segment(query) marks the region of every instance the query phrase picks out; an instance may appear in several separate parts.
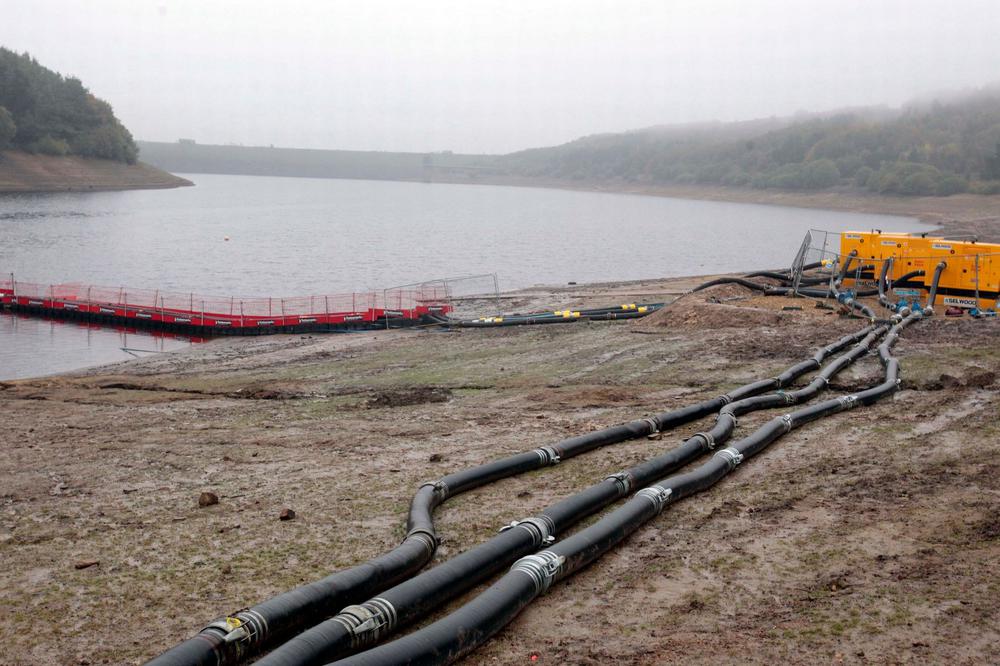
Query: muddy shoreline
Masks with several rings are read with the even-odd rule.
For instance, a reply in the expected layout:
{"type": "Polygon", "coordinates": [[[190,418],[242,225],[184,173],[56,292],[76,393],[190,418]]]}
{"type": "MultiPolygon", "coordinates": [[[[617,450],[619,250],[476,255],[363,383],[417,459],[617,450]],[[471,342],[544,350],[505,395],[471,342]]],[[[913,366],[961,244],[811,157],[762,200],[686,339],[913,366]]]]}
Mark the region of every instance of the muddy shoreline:
{"type": "Polygon", "coordinates": [[[1000,242],[1000,195],[959,194],[946,197],[907,197],[865,193],[850,189],[804,192],[704,185],[653,185],[526,178],[503,176],[481,176],[474,179],[435,177],[433,182],[545,188],[652,196],[710,201],[743,203],[913,217],[924,223],[932,225],[945,235],[975,236],[985,242],[1000,242]]]}
{"type": "Polygon", "coordinates": [[[113,191],[140,189],[168,189],[194,185],[191,181],[179,177],[142,162],[131,165],[110,160],[72,156],[33,155],[19,150],[0,151],[0,195],[12,194],[66,192],[113,191]]]}
{"type": "MultiPolygon", "coordinates": [[[[194,349],[66,375],[0,383],[0,435],[7,463],[0,470],[0,589],[0,664],[137,664],[195,632],[210,619],[383,552],[402,538],[407,502],[419,484],[473,464],[712,396],[754,378],[770,376],[859,324],[834,313],[726,287],[681,298],[661,319],[447,332],[433,329],[221,340],[194,349]],[[198,507],[202,492],[216,493],[218,505],[198,507]],[[278,520],[285,507],[298,514],[291,522],[278,520]]],[[[909,329],[897,348],[905,382],[901,393],[871,408],[855,410],[795,431],[709,492],[676,504],[615,551],[536,602],[467,663],[520,664],[536,653],[539,663],[898,663],[919,662],[982,663],[992,659],[1000,625],[1000,436],[996,378],[1000,371],[997,322],[936,318],[909,329]]],[[[500,482],[449,501],[435,514],[444,543],[436,562],[492,536],[500,526],[535,513],[553,501],[673,445],[705,424],[697,423],[657,441],[643,439],[596,451],[542,472],[500,482]]],[[[511,310],[675,299],[701,280],[686,278],[528,290],[510,295],[511,310]]],[[[844,373],[830,391],[835,395],[870,384],[880,373],[874,357],[844,373]]],[[[774,415],[765,412],[740,420],[743,433],[774,415]]]]}

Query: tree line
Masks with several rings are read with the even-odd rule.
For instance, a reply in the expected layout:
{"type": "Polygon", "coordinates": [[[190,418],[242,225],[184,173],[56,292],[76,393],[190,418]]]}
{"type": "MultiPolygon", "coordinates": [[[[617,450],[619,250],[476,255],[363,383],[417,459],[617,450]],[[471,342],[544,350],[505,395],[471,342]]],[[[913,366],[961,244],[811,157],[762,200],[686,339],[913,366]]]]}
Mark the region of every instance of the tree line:
{"type": "Polygon", "coordinates": [[[109,159],[132,164],[137,160],[138,150],[130,133],[115,116],[109,104],[91,94],[77,78],[63,76],[44,67],[28,54],[22,54],[0,47],[0,149],[17,148],[33,153],[56,155],[76,155],[109,159]]]}
{"type": "Polygon", "coordinates": [[[748,122],[659,127],[630,132],[585,137],[560,146],[521,151],[499,158],[509,171],[520,176],[606,182],[700,184],[795,190],[851,189],[898,195],[948,195],[967,191],[987,194],[1000,193],[1000,87],[993,87],[943,101],[912,103],[899,110],[863,109],[824,115],[748,122]]]}

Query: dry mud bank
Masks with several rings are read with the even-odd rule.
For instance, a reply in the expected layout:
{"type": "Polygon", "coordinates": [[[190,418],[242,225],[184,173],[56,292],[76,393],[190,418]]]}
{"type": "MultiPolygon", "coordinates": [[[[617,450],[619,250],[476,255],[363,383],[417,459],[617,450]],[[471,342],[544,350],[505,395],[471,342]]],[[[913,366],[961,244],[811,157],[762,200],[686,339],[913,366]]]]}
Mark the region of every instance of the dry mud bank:
{"type": "MultiPolygon", "coordinates": [[[[671,308],[647,320],[447,332],[429,330],[222,340],[192,350],[72,375],[0,384],[0,559],[0,664],[136,664],[186,637],[215,617],[383,552],[403,537],[406,506],[418,484],[459,469],[578,433],[710,397],[754,378],[769,377],[862,323],[795,301],[757,296],[726,286],[684,297],[671,308]],[[208,491],[219,496],[218,505],[199,508],[199,494],[208,491]],[[286,506],[298,514],[291,522],[277,518],[286,506]]],[[[549,592],[468,662],[492,664],[563,663],[984,663],[993,660],[1000,633],[1000,438],[996,376],[1000,371],[999,324],[939,317],[908,328],[896,349],[903,366],[904,390],[873,407],[846,412],[792,432],[709,492],[674,505],[608,556],[549,592]]],[[[457,497],[438,510],[441,561],[558,499],[667,448],[705,425],[698,422],[681,431],[610,447],[457,497]]],[[[673,298],[699,281],[690,279],[521,292],[510,299],[510,307],[579,306],[673,298]]],[[[837,377],[830,396],[876,383],[881,369],[872,356],[837,377]]],[[[742,418],[738,434],[748,432],[775,414],[769,411],[742,418]]]]}
{"type": "Polygon", "coordinates": [[[164,189],[193,185],[189,181],[141,162],[130,165],[110,160],[72,156],[60,156],[34,155],[18,150],[0,151],[0,193],[125,190],[138,189],[164,189]]]}

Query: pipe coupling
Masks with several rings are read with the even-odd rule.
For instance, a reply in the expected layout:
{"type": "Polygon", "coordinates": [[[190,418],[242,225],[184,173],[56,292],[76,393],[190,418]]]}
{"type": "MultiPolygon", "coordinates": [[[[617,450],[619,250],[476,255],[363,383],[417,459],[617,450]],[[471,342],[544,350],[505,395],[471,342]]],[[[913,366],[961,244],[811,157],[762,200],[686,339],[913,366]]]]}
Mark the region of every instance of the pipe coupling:
{"type": "Polygon", "coordinates": [[[706,450],[710,451],[714,449],[716,444],[715,438],[710,433],[706,432],[697,432],[690,438],[700,437],[704,441],[706,450]]]}
{"type": "Polygon", "coordinates": [[[626,471],[621,471],[604,478],[604,481],[614,481],[618,487],[619,495],[620,496],[626,495],[631,489],[633,481],[632,476],[626,471]]]}
{"type": "Polygon", "coordinates": [[[398,616],[395,608],[387,599],[376,597],[360,605],[352,605],[345,608],[332,619],[345,627],[350,634],[352,648],[359,648],[374,644],[384,635],[391,631],[397,624],[398,616]]]}
{"type": "Polygon", "coordinates": [[[838,398],[838,402],[842,405],[843,410],[849,410],[854,408],[858,406],[858,400],[856,395],[849,395],[838,398]]]}
{"type": "Polygon", "coordinates": [[[651,485],[639,491],[635,497],[642,497],[649,500],[653,505],[657,514],[661,512],[672,494],[672,490],[658,485],[651,485]]]}
{"type": "Polygon", "coordinates": [[[735,447],[727,447],[716,452],[714,457],[717,457],[726,461],[730,469],[733,469],[743,461],[744,456],[735,447]]]}
{"type": "Polygon", "coordinates": [[[565,562],[565,557],[557,555],[551,551],[545,550],[536,554],[523,557],[512,566],[511,572],[518,572],[528,575],[534,584],[536,595],[544,594],[551,584],[565,562]]]}
{"type": "Polygon", "coordinates": [[[647,434],[651,435],[656,434],[660,431],[660,427],[658,423],[655,418],[645,418],[641,420],[649,425],[651,431],[647,434]]]}
{"type": "Polygon", "coordinates": [[[431,529],[423,528],[414,528],[407,533],[403,540],[404,542],[411,538],[418,539],[423,542],[431,553],[434,553],[441,542],[441,538],[436,535],[431,529]]]}
{"type": "Polygon", "coordinates": [[[552,447],[548,446],[544,446],[534,450],[534,453],[539,456],[542,466],[558,464],[561,460],[561,458],[556,450],[552,447]]]}
{"type": "Polygon", "coordinates": [[[555,525],[551,518],[543,514],[519,521],[513,521],[499,530],[501,533],[517,527],[527,530],[532,535],[535,546],[540,546],[547,545],[554,542],[555,525]]]}
{"type": "Polygon", "coordinates": [[[438,480],[436,481],[426,482],[421,484],[420,488],[426,487],[430,487],[433,489],[434,493],[444,499],[448,497],[449,489],[446,483],[442,480],[438,480]]]}
{"type": "Polygon", "coordinates": [[[727,394],[723,394],[717,397],[720,399],[722,399],[724,404],[729,404],[734,401],[733,400],[731,396],[727,394]]]}
{"type": "Polygon", "coordinates": [[[242,644],[237,650],[241,652],[248,648],[261,642],[267,633],[268,627],[266,619],[258,612],[251,609],[243,609],[230,616],[217,619],[202,629],[202,632],[209,631],[221,633],[224,644],[231,644],[237,643],[242,644]]]}
{"type": "Polygon", "coordinates": [[[792,414],[785,414],[780,418],[783,428],[786,433],[792,429],[792,414]]]}

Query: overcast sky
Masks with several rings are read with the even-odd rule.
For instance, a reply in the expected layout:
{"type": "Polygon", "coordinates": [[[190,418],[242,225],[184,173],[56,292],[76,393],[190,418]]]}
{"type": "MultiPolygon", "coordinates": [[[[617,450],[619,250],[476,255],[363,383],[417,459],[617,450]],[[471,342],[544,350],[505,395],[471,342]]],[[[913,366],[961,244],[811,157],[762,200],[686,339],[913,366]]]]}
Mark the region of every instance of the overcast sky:
{"type": "Polygon", "coordinates": [[[0,16],[0,45],[32,53],[44,66],[79,77],[95,94],[109,101],[137,139],[173,141],[182,136],[206,143],[413,151],[502,152],[563,142],[582,135],[676,122],[746,119],[855,105],[898,104],[926,91],[973,87],[1000,79],[1000,0],[663,0],[656,2],[617,0],[415,0],[395,2],[379,0],[3,0],[0,16]]]}

